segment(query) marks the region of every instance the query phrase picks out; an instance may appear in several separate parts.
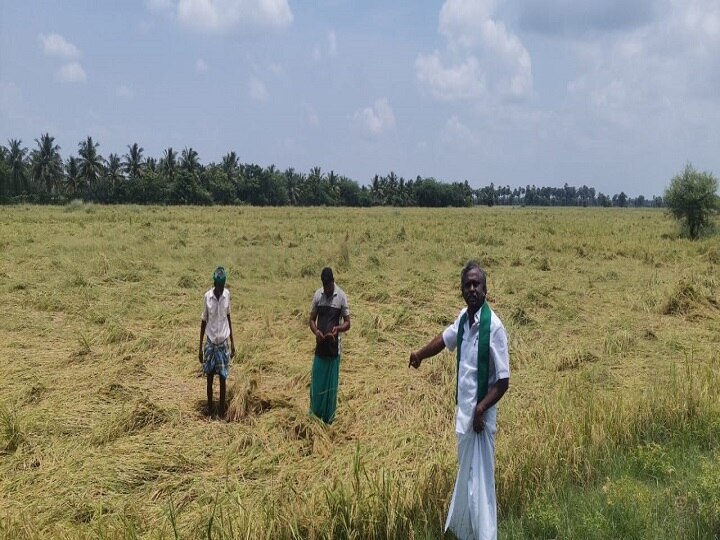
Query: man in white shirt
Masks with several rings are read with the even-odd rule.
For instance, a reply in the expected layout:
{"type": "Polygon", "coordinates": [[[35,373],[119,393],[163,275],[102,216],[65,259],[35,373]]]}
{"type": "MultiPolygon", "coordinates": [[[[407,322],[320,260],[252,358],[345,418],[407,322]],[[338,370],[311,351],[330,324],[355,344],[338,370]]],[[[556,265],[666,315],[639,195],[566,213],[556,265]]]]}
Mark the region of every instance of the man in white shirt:
{"type": "Polygon", "coordinates": [[[200,333],[199,360],[207,377],[208,414],[213,414],[213,381],[215,373],[219,376],[220,394],[217,414],[221,418],[225,417],[226,385],[226,380],[228,376],[230,359],[235,356],[235,350],[231,319],[231,298],[230,291],[225,288],[226,274],[224,267],[218,267],[213,274],[214,286],[204,294],[200,333]],[[228,351],[228,337],[230,341],[231,347],[228,351]],[[207,338],[203,349],[203,337],[207,338]]]}
{"type": "Polygon", "coordinates": [[[459,540],[495,540],[497,536],[497,512],[494,473],[494,454],[496,423],[496,404],[508,389],[510,372],[506,333],[503,324],[485,301],[487,293],[485,273],[475,261],[469,261],[461,273],[461,290],[467,307],[461,311],[456,321],[417,352],[411,352],[409,365],[417,369],[423,360],[439,353],[446,347],[451,351],[457,349],[456,424],[459,468],[445,529],[453,532],[459,540]]]}

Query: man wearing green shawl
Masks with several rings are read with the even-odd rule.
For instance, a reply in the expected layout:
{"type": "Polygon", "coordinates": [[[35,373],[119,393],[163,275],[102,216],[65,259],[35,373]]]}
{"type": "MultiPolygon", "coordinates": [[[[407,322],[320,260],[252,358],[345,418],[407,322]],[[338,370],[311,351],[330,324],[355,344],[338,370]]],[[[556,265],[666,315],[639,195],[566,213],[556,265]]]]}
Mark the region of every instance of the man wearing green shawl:
{"type": "Polygon", "coordinates": [[[340,361],[341,353],[340,334],[350,329],[350,314],[347,298],[343,290],[335,284],[332,269],[326,266],[321,273],[322,287],[315,292],[311,305],[309,326],[316,339],[316,344],[311,376],[310,403],[311,412],[328,424],[333,422],[336,410],[340,361]]]}
{"type": "Polygon", "coordinates": [[[485,300],[487,292],[485,273],[475,261],[469,261],[461,273],[461,292],[468,307],[461,311],[456,321],[419,351],[410,353],[409,365],[417,369],[423,360],[439,353],[446,347],[450,350],[457,350],[456,415],[456,428],[459,468],[445,528],[453,532],[459,540],[495,540],[497,536],[497,516],[494,474],[494,455],[496,424],[496,404],[508,390],[510,373],[506,332],[502,323],[485,300]]]}

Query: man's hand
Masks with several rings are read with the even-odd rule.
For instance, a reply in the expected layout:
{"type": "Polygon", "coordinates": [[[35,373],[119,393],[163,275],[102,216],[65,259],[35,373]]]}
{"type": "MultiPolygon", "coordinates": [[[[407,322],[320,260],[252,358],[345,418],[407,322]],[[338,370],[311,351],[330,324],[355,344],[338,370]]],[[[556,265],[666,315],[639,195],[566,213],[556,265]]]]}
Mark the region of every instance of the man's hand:
{"type": "Polygon", "coordinates": [[[203,352],[202,347],[200,347],[199,354],[199,361],[202,365],[204,359],[203,356],[203,352]]]}
{"type": "Polygon", "coordinates": [[[484,428],[485,423],[484,418],[485,409],[478,403],[475,408],[474,412],[473,423],[473,428],[476,433],[480,433],[484,428]]]}
{"type": "Polygon", "coordinates": [[[231,345],[231,351],[230,358],[234,358],[236,354],[236,350],[233,342],[231,345]]]}
{"type": "Polygon", "coordinates": [[[331,329],[331,331],[326,334],[325,333],[324,340],[327,341],[332,342],[337,340],[338,332],[338,328],[339,327],[335,326],[331,329]]]}
{"type": "Polygon", "coordinates": [[[325,340],[325,335],[318,329],[315,331],[316,341],[319,343],[325,340]]]}
{"type": "Polygon", "coordinates": [[[416,352],[411,352],[408,367],[412,367],[416,369],[420,367],[422,361],[421,359],[416,352]]]}

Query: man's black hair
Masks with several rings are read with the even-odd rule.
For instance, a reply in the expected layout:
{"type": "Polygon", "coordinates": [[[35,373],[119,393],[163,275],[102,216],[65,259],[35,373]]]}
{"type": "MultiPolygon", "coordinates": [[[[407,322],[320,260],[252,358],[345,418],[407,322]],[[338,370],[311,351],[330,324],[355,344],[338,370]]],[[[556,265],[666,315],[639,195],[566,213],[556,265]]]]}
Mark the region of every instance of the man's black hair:
{"type": "Polygon", "coordinates": [[[460,285],[462,290],[462,288],[465,277],[469,271],[475,269],[479,270],[481,282],[484,288],[486,288],[486,273],[479,264],[474,260],[470,260],[465,266],[461,272],[460,277],[460,285]]]}
{"type": "Polygon", "coordinates": [[[322,283],[329,283],[334,281],[333,271],[330,267],[326,267],[322,269],[321,274],[321,279],[322,283]]]}

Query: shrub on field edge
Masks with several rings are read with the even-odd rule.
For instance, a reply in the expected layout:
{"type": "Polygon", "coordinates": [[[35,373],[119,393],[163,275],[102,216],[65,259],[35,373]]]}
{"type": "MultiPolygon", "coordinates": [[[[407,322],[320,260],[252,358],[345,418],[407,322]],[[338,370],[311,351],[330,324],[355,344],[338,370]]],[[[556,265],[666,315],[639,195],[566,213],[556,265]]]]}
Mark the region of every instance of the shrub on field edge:
{"type": "Polygon", "coordinates": [[[664,199],[669,212],[672,216],[681,221],[687,229],[690,239],[697,239],[703,229],[709,227],[711,220],[711,215],[720,208],[720,199],[717,194],[718,188],[717,179],[709,172],[697,172],[689,162],[682,173],[674,176],[664,195],[664,199]]]}

